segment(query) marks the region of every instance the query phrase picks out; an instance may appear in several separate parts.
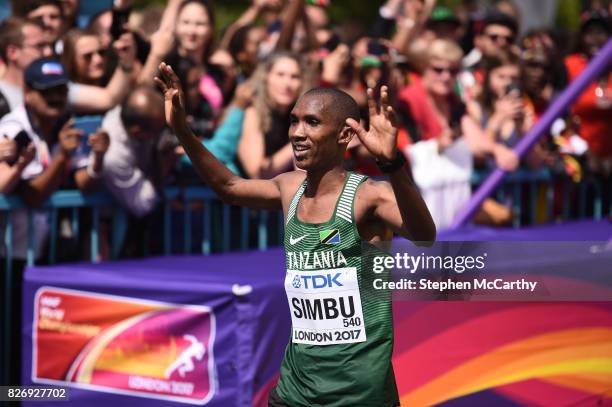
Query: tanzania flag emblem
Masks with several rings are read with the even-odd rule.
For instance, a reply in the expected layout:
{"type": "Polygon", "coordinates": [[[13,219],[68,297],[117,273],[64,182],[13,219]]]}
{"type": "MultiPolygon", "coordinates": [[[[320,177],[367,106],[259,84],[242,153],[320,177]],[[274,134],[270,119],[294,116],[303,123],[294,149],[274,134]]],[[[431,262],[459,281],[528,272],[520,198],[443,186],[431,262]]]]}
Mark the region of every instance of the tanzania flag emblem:
{"type": "Polygon", "coordinates": [[[328,230],[320,231],[319,234],[320,238],[320,242],[324,244],[339,244],[340,242],[340,237],[339,230],[337,229],[330,229],[332,230],[328,230]]]}

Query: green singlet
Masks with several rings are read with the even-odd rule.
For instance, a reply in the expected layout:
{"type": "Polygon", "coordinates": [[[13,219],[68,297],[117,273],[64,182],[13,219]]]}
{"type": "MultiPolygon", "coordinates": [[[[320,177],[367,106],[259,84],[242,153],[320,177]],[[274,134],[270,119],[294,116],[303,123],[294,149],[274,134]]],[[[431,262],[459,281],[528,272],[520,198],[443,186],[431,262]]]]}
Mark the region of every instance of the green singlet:
{"type": "Polygon", "coordinates": [[[284,242],[287,266],[285,284],[292,320],[292,332],[282,365],[276,392],[291,407],[329,406],[389,406],[400,405],[391,360],[393,345],[393,326],[390,294],[382,294],[371,289],[374,273],[363,268],[362,242],[358,233],[354,210],[354,201],[357,189],[367,177],[349,172],[330,221],[312,225],[299,221],[297,213],[298,203],[306,188],[306,179],[294,196],[288,209],[284,242]]]}

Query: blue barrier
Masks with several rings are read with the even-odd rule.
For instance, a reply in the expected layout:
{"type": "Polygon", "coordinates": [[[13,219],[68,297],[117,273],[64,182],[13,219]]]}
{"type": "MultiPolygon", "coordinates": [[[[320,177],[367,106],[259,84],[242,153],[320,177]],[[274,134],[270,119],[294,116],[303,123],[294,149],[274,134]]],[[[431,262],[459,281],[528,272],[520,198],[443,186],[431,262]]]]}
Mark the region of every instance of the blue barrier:
{"type": "MultiPolygon", "coordinates": [[[[198,250],[203,254],[210,254],[216,246],[222,253],[230,250],[232,233],[239,233],[239,250],[255,248],[264,250],[268,248],[273,230],[278,237],[283,235],[282,213],[278,212],[277,231],[271,228],[269,211],[258,211],[256,222],[256,245],[250,248],[249,239],[254,211],[244,208],[238,208],[239,221],[231,224],[232,212],[230,205],[221,205],[213,191],[206,187],[169,187],[164,191],[162,208],[163,254],[168,255],[173,254],[173,240],[182,236],[182,254],[192,254],[193,230],[201,227],[202,235],[198,250]],[[172,204],[182,202],[182,233],[178,236],[172,234],[173,214],[172,204]],[[200,210],[202,215],[202,225],[194,225],[193,216],[195,210],[200,210]],[[213,224],[216,220],[220,233],[213,235],[213,224]],[[215,216],[214,205],[221,208],[219,216],[215,216]],[[192,208],[193,203],[200,203],[198,208],[192,208]]],[[[592,217],[598,221],[604,214],[603,201],[604,188],[609,188],[612,196],[612,186],[603,185],[593,178],[586,177],[581,183],[573,183],[570,178],[554,176],[548,168],[537,171],[520,170],[508,175],[504,182],[493,195],[501,202],[510,204],[514,215],[514,227],[521,227],[526,217],[528,225],[536,222],[537,205],[543,201],[538,196],[543,190],[547,209],[546,221],[551,222],[554,215],[553,206],[555,197],[561,194],[562,209],[560,215],[561,219],[592,217]],[[589,209],[587,204],[591,199],[593,204],[589,209]],[[571,211],[572,203],[575,207],[573,217],[571,211]]],[[[48,262],[52,264],[56,262],[56,250],[58,210],[67,207],[71,212],[71,227],[75,238],[79,237],[81,228],[78,217],[78,208],[91,208],[93,221],[89,236],[92,262],[98,262],[101,209],[106,208],[112,209],[113,231],[111,256],[117,258],[125,236],[127,214],[109,194],[101,193],[86,195],[76,190],[55,192],[41,209],[50,211],[50,232],[48,262]]],[[[11,265],[13,240],[12,235],[11,212],[17,209],[27,209],[31,215],[32,211],[19,197],[0,194],[0,212],[6,213],[6,227],[4,231],[4,241],[6,252],[5,263],[8,270],[11,265]]],[[[34,253],[32,216],[29,216],[28,233],[27,266],[35,264],[34,253]]],[[[473,186],[478,186],[489,174],[475,171],[471,181],[473,186]]],[[[605,212],[612,212],[612,205],[605,212]]]]}
{"type": "MultiPolygon", "coordinates": [[[[576,218],[582,218],[591,217],[596,220],[600,220],[605,215],[604,202],[604,196],[607,187],[608,204],[607,213],[612,213],[612,203],[610,199],[612,195],[612,185],[590,175],[585,176],[581,182],[576,183],[566,176],[556,176],[547,167],[537,171],[519,170],[508,174],[501,185],[493,191],[492,195],[498,202],[509,204],[513,214],[513,226],[517,228],[523,226],[524,218],[528,219],[527,225],[538,223],[537,214],[538,204],[544,203],[546,207],[546,222],[576,218]],[[555,198],[560,198],[561,207],[555,217],[555,198]],[[572,215],[572,203],[574,207],[574,212],[572,215]],[[593,201],[590,208],[589,201],[593,201]]],[[[479,187],[491,173],[485,172],[475,172],[472,176],[471,183],[473,187],[479,187]]]]}
{"type": "MultiPolygon", "coordinates": [[[[173,213],[172,204],[182,202],[182,254],[192,254],[192,231],[200,226],[203,234],[198,249],[203,254],[210,254],[216,246],[222,253],[230,250],[232,233],[239,233],[238,249],[242,250],[253,248],[264,250],[269,246],[272,232],[269,211],[258,211],[256,222],[256,245],[249,248],[249,239],[254,211],[244,208],[239,208],[239,222],[231,224],[231,206],[220,204],[218,198],[208,187],[170,187],[165,190],[162,203],[163,255],[173,254],[173,240],[181,236],[172,235],[173,213]],[[202,225],[193,225],[194,210],[200,210],[202,215],[202,225]],[[220,233],[213,235],[213,221],[217,222],[220,233]],[[216,204],[221,207],[219,216],[215,216],[213,208],[216,204]],[[195,203],[201,204],[195,209],[191,206],[195,203]]],[[[544,194],[547,210],[546,221],[554,221],[553,200],[561,194],[562,209],[560,215],[561,219],[582,218],[590,215],[598,221],[604,214],[603,201],[604,188],[609,188],[612,196],[612,186],[603,185],[596,180],[588,177],[581,183],[576,184],[566,177],[556,177],[547,169],[536,171],[519,170],[508,175],[504,182],[493,195],[501,202],[510,204],[514,215],[513,225],[520,228],[526,218],[529,225],[536,222],[537,205],[543,201],[537,194],[544,194]],[[593,204],[589,209],[587,205],[591,199],[593,204]],[[576,207],[572,216],[572,203],[576,207]]],[[[50,211],[50,229],[48,263],[56,263],[58,209],[67,208],[71,211],[71,228],[75,239],[79,237],[81,228],[78,217],[78,208],[92,208],[92,226],[89,232],[90,241],[91,261],[98,262],[101,208],[112,210],[113,229],[111,257],[117,258],[125,237],[127,214],[110,195],[103,193],[86,195],[74,190],[55,192],[41,209],[50,211]]],[[[13,241],[12,233],[11,212],[17,209],[27,209],[31,215],[32,211],[19,197],[0,194],[0,212],[5,212],[7,220],[4,232],[4,242],[6,251],[5,264],[10,271],[13,241]]],[[[27,266],[34,265],[34,235],[32,216],[28,216],[28,235],[27,266]]],[[[473,186],[479,185],[489,174],[475,171],[471,181],[473,186]]],[[[278,212],[275,233],[278,237],[283,235],[282,213],[278,212]]],[[[611,204],[607,211],[612,212],[611,204]]]]}

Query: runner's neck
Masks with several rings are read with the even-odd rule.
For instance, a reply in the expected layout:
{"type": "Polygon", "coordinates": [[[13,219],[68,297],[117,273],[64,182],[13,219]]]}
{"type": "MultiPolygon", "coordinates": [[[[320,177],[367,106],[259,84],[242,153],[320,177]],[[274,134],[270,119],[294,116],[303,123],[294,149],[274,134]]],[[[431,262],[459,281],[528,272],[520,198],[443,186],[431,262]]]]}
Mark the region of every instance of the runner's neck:
{"type": "Polygon", "coordinates": [[[306,177],[307,181],[306,190],[304,191],[304,195],[309,198],[325,195],[329,193],[336,192],[342,188],[348,175],[347,171],[343,168],[338,166],[323,172],[318,172],[308,171],[306,177]]]}

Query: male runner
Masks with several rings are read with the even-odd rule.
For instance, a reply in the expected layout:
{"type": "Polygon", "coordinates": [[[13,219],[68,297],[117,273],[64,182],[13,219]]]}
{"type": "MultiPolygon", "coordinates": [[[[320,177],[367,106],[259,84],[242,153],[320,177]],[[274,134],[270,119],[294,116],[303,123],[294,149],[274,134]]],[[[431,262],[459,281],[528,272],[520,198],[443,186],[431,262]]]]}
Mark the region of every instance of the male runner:
{"type": "Polygon", "coordinates": [[[287,269],[285,284],[292,316],[292,336],[285,353],[278,385],[269,395],[269,406],[393,406],[399,404],[391,360],[393,344],[393,329],[390,297],[383,301],[366,288],[372,273],[361,265],[362,240],[370,242],[392,239],[393,232],[414,241],[432,242],[436,232],[432,218],[416,187],[403,167],[405,162],[396,149],[397,132],[393,109],[389,106],[387,87],[381,89],[380,106],[374,99],[372,89],[367,90],[371,129],[367,133],[359,123],[359,110],[354,100],[344,92],[328,88],[317,88],[305,93],[292,110],[289,136],[298,170],[282,174],[270,180],[247,180],[235,175],[214,157],[191,132],[185,120],[184,100],[179,81],[170,66],[163,63],[159,65],[160,77],[154,79],[164,93],[166,118],[202,178],[226,203],[268,209],[283,209],[286,221],[285,238],[287,269]],[[355,134],[372,155],[378,159],[383,170],[389,174],[390,182],[366,180],[364,176],[345,171],[343,167],[344,152],[355,134]]]}

